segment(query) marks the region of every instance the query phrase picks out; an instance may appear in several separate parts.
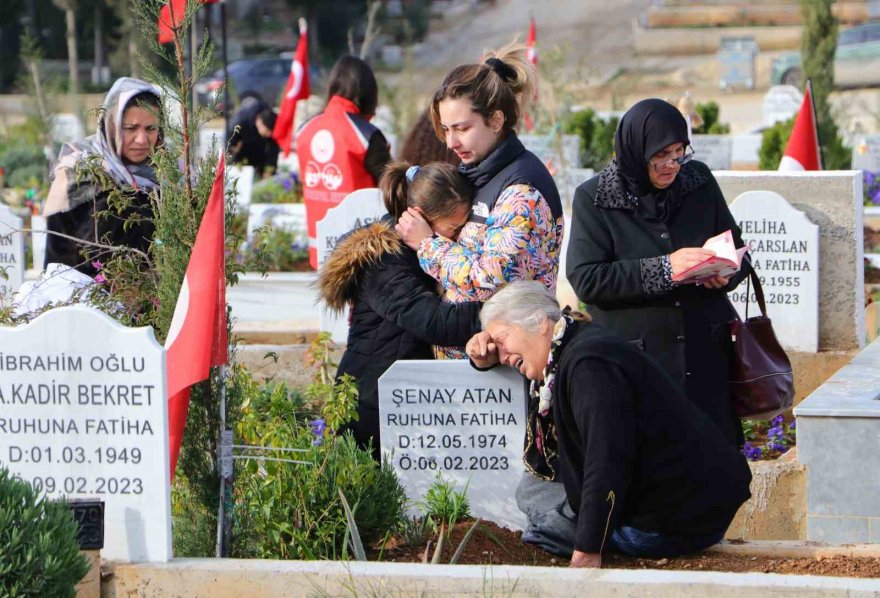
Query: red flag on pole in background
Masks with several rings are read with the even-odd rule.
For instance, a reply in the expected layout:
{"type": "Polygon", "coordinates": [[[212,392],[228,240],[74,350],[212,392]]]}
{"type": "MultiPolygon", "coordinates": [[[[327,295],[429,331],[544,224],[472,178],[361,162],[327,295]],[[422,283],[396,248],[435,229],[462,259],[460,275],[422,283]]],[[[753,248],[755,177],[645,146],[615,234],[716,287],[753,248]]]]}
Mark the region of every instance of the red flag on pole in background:
{"type": "Polygon", "coordinates": [[[536,26],[534,18],[531,16],[529,29],[526,42],[527,50],[527,59],[533,64],[537,66],[538,60],[536,45],[536,26]]]}
{"type": "MultiPolygon", "coordinates": [[[[527,58],[533,65],[537,66],[538,60],[536,44],[536,24],[534,18],[530,16],[530,24],[526,41],[527,53],[527,58]]],[[[531,131],[534,127],[534,123],[529,113],[525,112],[523,115],[525,127],[527,131],[531,131]]],[[[535,100],[537,100],[537,92],[536,94],[535,100]]]]}
{"type": "Polygon", "coordinates": [[[306,20],[301,18],[299,22],[300,35],[281,105],[272,136],[285,157],[291,152],[293,138],[296,104],[301,99],[307,99],[310,94],[310,88],[308,68],[308,41],[306,20]]]}
{"type": "Polygon", "coordinates": [[[821,166],[818,131],[813,103],[811,86],[808,81],[800,109],[795,119],[793,128],[778,169],[782,171],[797,171],[822,170],[821,166]]]}
{"type": "MultiPolygon", "coordinates": [[[[161,8],[158,23],[158,40],[161,44],[173,42],[174,38],[173,29],[181,24],[185,16],[187,0],[170,0],[161,8]]],[[[220,0],[198,0],[199,4],[210,4],[218,2],[220,0]]]]}
{"type": "Polygon", "coordinates": [[[225,233],[224,158],[221,157],[209,199],[196,238],[165,344],[169,406],[169,430],[171,478],[174,473],[181,444],[190,397],[190,386],[208,378],[210,367],[225,364],[227,360],[227,335],[225,289],[225,233]]]}

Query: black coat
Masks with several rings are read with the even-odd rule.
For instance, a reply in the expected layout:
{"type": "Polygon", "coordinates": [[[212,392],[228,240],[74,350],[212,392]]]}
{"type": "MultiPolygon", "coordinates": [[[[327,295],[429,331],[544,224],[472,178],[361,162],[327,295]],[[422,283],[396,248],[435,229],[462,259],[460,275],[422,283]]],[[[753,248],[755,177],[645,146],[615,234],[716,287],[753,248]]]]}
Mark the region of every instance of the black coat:
{"type": "Polygon", "coordinates": [[[729,400],[728,384],[731,343],[728,324],[736,315],[726,296],[745,276],[745,269],[733,277],[726,289],[712,290],[692,285],[675,287],[672,291],[663,291],[657,277],[662,277],[659,258],[684,247],[701,247],[708,238],[731,229],[737,247],[743,247],[740,231],[711,172],[704,164],[692,160],[679,176],[689,172],[693,181],[676,213],[665,222],[647,217],[642,207],[607,191],[599,192],[599,175],[577,187],[573,204],[573,219],[567,256],[567,276],[580,300],[586,303],[593,320],[633,342],[654,358],[686,392],[688,397],[708,414],[732,443],[741,443],[742,432],[729,400]]]}
{"type": "Polygon", "coordinates": [[[578,517],[574,548],[586,552],[600,552],[605,535],[621,525],[678,535],[717,533],[726,529],[738,509],[750,496],[751,471],[743,455],[727,442],[706,415],[686,398],[680,389],[660,367],[631,344],[595,324],[573,322],[566,331],[560,347],[553,396],[553,416],[557,431],[560,472],[569,502],[578,517]]]}
{"type": "Polygon", "coordinates": [[[352,305],[347,346],[336,375],[350,374],[356,378],[359,390],[358,409],[359,419],[353,426],[354,436],[363,447],[372,439],[374,454],[378,459],[380,442],[379,428],[378,379],[397,359],[434,359],[432,345],[462,346],[480,330],[479,315],[481,302],[453,304],[443,302],[437,291],[437,283],[420,269],[416,252],[402,244],[388,219],[351,232],[340,241],[320,271],[318,283],[320,297],[331,309],[340,310],[348,304],[352,305]]]}
{"type": "MultiPolygon", "coordinates": [[[[93,198],[80,203],[71,209],[51,214],[46,219],[47,230],[86,241],[132,248],[148,253],[155,231],[151,201],[147,192],[141,191],[131,192],[129,196],[130,204],[120,212],[108,206],[109,191],[96,191],[94,185],[84,184],[77,188],[76,193],[93,193],[93,198]]],[[[98,270],[91,264],[95,261],[104,261],[112,255],[110,251],[81,243],[69,238],[47,234],[44,268],[48,263],[61,263],[75,268],[81,272],[93,277],[98,274],[98,270]]]]}

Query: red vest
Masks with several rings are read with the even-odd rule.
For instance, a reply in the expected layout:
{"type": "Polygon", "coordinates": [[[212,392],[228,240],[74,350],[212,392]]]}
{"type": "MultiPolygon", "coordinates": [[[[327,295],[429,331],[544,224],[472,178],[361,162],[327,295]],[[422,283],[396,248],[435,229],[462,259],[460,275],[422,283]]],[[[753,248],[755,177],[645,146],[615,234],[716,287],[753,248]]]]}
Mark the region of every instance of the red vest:
{"type": "Polygon", "coordinates": [[[317,268],[316,222],[324,218],[328,209],[338,204],[350,193],[358,189],[375,187],[376,183],[364,166],[370,136],[376,129],[363,118],[355,104],[349,100],[338,96],[333,96],[323,112],[305,123],[296,135],[296,150],[300,166],[300,173],[306,210],[310,263],[313,268],[317,268]]]}

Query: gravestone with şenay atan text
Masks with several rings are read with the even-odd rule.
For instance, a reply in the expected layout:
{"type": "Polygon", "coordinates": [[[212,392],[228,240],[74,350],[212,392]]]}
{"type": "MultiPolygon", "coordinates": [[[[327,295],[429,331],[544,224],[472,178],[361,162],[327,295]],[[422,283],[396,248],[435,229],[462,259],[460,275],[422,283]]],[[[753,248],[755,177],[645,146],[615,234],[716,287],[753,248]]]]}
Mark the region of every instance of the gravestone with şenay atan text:
{"type": "Polygon", "coordinates": [[[5,298],[7,301],[23,282],[26,265],[24,261],[24,235],[21,231],[23,224],[23,220],[12,212],[10,208],[4,205],[0,205],[0,299],[5,298]]]}
{"type": "Polygon", "coordinates": [[[77,305],[53,309],[18,327],[0,327],[0,465],[27,482],[50,499],[97,499],[105,502],[103,559],[133,562],[163,562],[171,559],[170,495],[165,364],[164,349],[156,342],[151,328],[126,328],[93,308],[77,305]]]}
{"type": "MultiPolygon", "coordinates": [[[[787,200],[777,193],[769,191],[749,191],[738,196],[730,205],[731,212],[739,225],[756,273],[760,278],[768,313],[778,340],[787,349],[809,352],[818,352],[819,268],[819,227],[811,222],[803,212],[791,206],[787,200]]],[[[754,288],[748,288],[745,279],[729,296],[741,317],[745,317],[746,294],[749,293],[749,316],[761,315],[754,296],[754,288]]]]}
{"type": "Polygon", "coordinates": [[[522,460],[527,409],[525,380],[518,372],[504,365],[484,372],[475,370],[467,360],[402,360],[396,362],[379,380],[380,433],[382,454],[389,459],[411,502],[421,500],[439,474],[461,491],[466,487],[472,515],[512,529],[524,529],[526,516],[516,507],[515,492],[524,471],[522,460]]]}

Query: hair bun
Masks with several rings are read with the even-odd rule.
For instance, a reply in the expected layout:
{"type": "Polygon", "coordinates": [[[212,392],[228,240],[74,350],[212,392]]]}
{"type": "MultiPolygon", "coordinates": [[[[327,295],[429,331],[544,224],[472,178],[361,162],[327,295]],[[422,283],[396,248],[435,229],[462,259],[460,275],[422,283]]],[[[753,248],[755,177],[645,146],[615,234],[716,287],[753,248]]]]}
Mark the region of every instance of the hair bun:
{"type": "Polygon", "coordinates": [[[505,81],[516,79],[517,75],[515,70],[500,59],[495,57],[493,57],[486,60],[485,63],[488,66],[505,81]]]}

